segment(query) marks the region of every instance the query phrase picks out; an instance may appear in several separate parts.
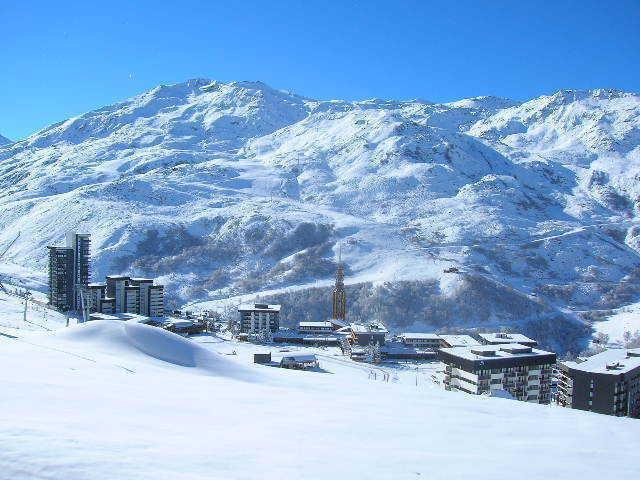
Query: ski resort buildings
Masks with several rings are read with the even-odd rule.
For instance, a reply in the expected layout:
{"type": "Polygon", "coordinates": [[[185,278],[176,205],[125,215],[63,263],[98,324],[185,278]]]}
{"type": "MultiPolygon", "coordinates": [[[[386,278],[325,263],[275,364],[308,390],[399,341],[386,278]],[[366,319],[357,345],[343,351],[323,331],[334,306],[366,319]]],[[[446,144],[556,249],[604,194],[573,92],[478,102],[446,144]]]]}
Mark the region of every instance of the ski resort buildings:
{"type": "Polygon", "coordinates": [[[89,284],[92,302],[89,307],[91,311],[108,314],[129,313],[150,317],[164,317],[164,285],[154,285],[153,279],[132,277],[119,275],[108,275],[105,284],[89,284]]]}
{"type": "Polygon", "coordinates": [[[273,334],[279,330],[280,305],[258,304],[245,304],[239,306],[238,310],[240,317],[240,332],[247,334],[261,333],[270,330],[273,334]]]}
{"type": "Polygon", "coordinates": [[[66,237],[66,243],[65,247],[57,246],[49,246],[49,285],[48,296],[50,305],[61,311],[77,310],[81,308],[81,293],[88,285],[90,277],[90,235],[70,232],[66,237]]]}
{"type": "Polygon", "coordinates": [[[461,347],[443,348],[438,351],[438,359],[446,365],[444,383],[447,390],[458,390],[473,394],[499,394],[505,392],[514,399],[531,402],[547,404],[550,402],[550,391],[552,367],[556,362],[556,354],[516,343],[497,345],[482,345],[471,347],[461,347]]]}
{"type": "Polygon", "coordinates": [[[90,235],[71,232],[66,235],[66,246],[49,246],[49,304],[60,311],[83,310],[83,303],[89,312],[97,312],[107,314],[130,313],[153,317],[164,317],[164,286],[155,284],[152,279],[115,275],[107,276],[106,283],[90,283],[91,272],[90,267],[90,235]]]}
{"type": "Polygon", "coordinates": [[[558,367],[559,376],[557,401],[561,406],[611,415],[640,418],[640,349],[609,349],[603,352],[589,357],[584,362],[559,362],[558,367]]]}

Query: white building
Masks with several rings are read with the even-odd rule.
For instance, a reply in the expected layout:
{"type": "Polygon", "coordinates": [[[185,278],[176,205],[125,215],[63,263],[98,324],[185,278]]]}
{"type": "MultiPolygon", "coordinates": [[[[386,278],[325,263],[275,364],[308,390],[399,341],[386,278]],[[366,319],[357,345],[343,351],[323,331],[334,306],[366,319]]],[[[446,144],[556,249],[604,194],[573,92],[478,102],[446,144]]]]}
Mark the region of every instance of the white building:
{"type": "Polygon", "coordinates": [[[240,315],[240,332],[245,333],[259,333],[269,330],[274,333],[279,330],[279,318],[281,305],[257,304],[246,304],[238,306],[238,311],[240,315]]]}
{"type": "Polygon", "coordinates": [[[549,403],[552,366],[557,362],[555,353],[548,352],[519,344],[506,344],[502,345],[484,345],[472,347],[461,347],[443,348],[438,351],[438,359],[445,363],[445,386],[447,390],[458,390],[473,394],[500,394],[506,392],[514,399],[538,403],[549,403]]]}

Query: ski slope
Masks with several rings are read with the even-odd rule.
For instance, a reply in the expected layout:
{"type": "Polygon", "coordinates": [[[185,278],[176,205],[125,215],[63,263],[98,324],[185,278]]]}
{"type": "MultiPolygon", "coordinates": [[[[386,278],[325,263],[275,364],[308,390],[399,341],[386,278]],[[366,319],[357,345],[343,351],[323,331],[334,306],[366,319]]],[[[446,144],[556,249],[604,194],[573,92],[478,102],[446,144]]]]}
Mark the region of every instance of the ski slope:
{"type": "MultiPolygon", "coordinates": [[[[634,420],[444,391],[425,376],[416,377],[412,368],[394,371],[389,365],[379,367],[394,372],[394,381],[384,383],[379,374],[374,380],[369,367],[336,357],[328,350],[320,358],[322,372],[299,372],[251,364],[251,354],[269,347],[240,344],[208,334],[191,340],[144,325],[103,320],[44,333],[12,329],[11,336],[0,335],[0,479],[130,480],[153,479],[205,480],[302,478],[307,479],[349,478],[356,479],[507,479],[517,475],[529,479],[563,478],[601,479],[604,472],[613,478],[630,479],[640,475],[640,467],[632,460],[640,447],[640,422],[634,420]]],[[[4,321],[19,322],[5,302],[0,311],[4,321]]],[[[283,354],[273,347],[274,359],[283,354]]],[[[0,334],[10,331],[0,326],[0,334]]]]}

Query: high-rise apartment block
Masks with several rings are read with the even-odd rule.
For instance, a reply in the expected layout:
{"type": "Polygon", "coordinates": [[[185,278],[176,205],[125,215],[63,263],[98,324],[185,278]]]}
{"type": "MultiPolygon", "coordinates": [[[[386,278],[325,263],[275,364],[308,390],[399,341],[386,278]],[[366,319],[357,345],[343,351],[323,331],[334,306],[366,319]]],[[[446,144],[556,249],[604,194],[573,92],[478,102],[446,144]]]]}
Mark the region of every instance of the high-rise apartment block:
{"type": "Polygon", "coordinates": [[[65,247],[49,246],[49,302],[53,307],[62,311],[77,310],[81,309],[82,303],[82,295],[86,293],[90,278],[90,234],[67,233],[65,247]]]}
{"type": "Polygon", "coordinates": [[[75,292],[73,272],[74,262],[74,253],[72,249],[64,247],[49,246],[49,289],[48,294],[49,300],[49,304],[53,307],[61,311],[68,311],[73,309],[75,292]]]}
{"type": "Polygon", "coordinates": [[[82,309],[82,295],[86,293],[86,289],[90,280],[90,235],[69,232],[66,237],[66,246],[73,250],[73,256],[74,260],[73,269],[73,275],[75,290],[73,309],[78,310],[82,309]]]}
{"type": "Polygon", "coordinates": [[[81,310],[84,304],[90,312],[98,312],[107,314],[120,313],[133,313],[153,317],[164,317],[164,286],[154,285],[153,280],[144,278],[132,278],[120,275],[111,275],[106,277],[106,283],[89,283],[91,275],[90,264],[90,235],[71,232],[66,235],[66,247],[49,246],[49,304],[60,311],[81,310]]]}

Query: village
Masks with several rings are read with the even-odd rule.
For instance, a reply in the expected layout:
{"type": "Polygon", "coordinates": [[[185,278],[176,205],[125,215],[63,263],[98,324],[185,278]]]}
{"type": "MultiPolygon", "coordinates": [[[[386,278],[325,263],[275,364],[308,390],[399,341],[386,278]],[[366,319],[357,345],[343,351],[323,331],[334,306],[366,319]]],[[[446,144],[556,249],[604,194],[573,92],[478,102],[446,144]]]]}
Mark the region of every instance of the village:
{"type": "Polygon", "coordinates": [[[260,365],[323,373],[322,362],[342,362],[367,371],[370,379],[391,382],[410,372],[416,383],[427,382],[446,390],[499,397],[541,404],[550,404],[619,416],[640,417],[640,349],[608,349],[596,355],[571,361],[559,362],[555,353],[539,348],[537,341],[520,333],[503,331],[445,333],[429,332],[390,332],[381,321],[349,322],[344,266],[339,256],[334,286],[331,297],[332,316],[323,321],[300,321],[295,327],[280,326],[280,312],[286,305],[259,303],[243,303],[234,307],[235,313],[225,318],[216,310],[175,310],[164,312],[164,286],[155,284],[153,279],[116,275],[107,275],[105,283],[90,283],[90,235],[69,232],[65,247],[49,246],[49,279],[48,306],[67,313],[77,312],[78,322],[113,320],[141,323],[164,329],[197,342],[218,343],[226,355],[244,355],[248,360],[260,365]]]}

